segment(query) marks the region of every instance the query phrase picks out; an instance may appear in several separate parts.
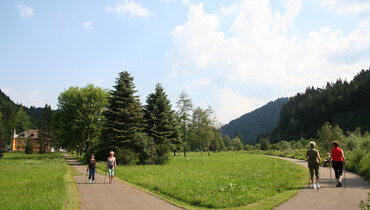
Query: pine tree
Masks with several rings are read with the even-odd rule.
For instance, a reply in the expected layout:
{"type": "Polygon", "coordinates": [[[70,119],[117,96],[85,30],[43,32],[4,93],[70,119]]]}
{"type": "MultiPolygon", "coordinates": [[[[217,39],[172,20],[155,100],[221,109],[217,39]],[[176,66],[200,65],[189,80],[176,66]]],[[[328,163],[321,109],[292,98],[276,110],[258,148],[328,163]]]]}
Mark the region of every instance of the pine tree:
{"type": "Polygon", "coordinates": [[[25,153],[28,154],[33,154],[34,150],[33,138],[32,140],[32,138],[28,138],[27,141],[27,143],[25,147],[25,153]]]}
{"type": "Polygon", "coordinates": [[[3,140],[1,135],[1,131],[0,134],[0,158],[1,158],[5,155],[2,153],[7,152],[4,141],[3,140]]]}
{"type": "Polygon", "coordinates": [[[48,145],[49,140],[50,142],[52,135],[51,137],[52,122],[53,112],[50,105],[46,104],[42,112],[40,124],[39,135],[38,134],[39,140],[39,142],[38,142],[40,146],[39,148],[39,152],[40,154],[44,154],[46,152],[46,148],[48,145]]]}
{"type": "Polygon", "coordinates": [[[170,102],[163,88],[160,84],[157,84],[155,88],[155,92],[148,95],[146,102],[147,103],[144,107],[144,117],[147,123],[146,132],[149,136],[153,138],[157,148],[157,157],[155,163],[158,164],[162,164],[168,160],[168,150],[171,149],[174,151],[181,144],[178,131],[176,127],[176,122],[174,112],[171,108],[170,102]]]}
{"type": "Polygon", "coordinates": [[[108,105],[107,109],[104,113],[106,120],[101,141],[101,149],[102,155],[108,156],[109,150],[117,151],[120,149],[133,149],[135,145],[135,142],[133,142],[134,136],[137,132],[141,132],[145,128],[142,109],[139,97],[135,95],[136,91],[133,79],[127,71],[121,72],[116,80],[116,84],[111,92],[108,101],[108,105]]]}

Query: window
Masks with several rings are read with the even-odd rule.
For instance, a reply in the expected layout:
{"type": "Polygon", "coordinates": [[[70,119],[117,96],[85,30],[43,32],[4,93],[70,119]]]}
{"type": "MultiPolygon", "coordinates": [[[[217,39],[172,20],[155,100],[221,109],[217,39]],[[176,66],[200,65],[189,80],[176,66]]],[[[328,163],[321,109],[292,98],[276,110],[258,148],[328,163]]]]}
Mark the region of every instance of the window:
{"type": "Polygon", "coordinates": [[[23,144],[26,144],[26,140],[25,141],[24,139],[23,144]]]}

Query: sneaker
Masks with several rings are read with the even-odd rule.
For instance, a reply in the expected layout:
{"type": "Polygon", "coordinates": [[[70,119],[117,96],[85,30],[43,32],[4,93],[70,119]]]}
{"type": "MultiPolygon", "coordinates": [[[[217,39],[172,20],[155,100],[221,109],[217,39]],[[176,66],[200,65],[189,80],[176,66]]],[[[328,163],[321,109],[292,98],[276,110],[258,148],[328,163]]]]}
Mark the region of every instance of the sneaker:
{"type": "Polygon", "coordinates": [[[89,183],[91,183],[91,179],[89,179],[89,183]]]}
{"type": "Polygon", "coordinates": [[[342,187],[342,186],[341,182],[338,182],[339,186],[342,187]]]}
{"type": "Polygon", "coordinates": [[[320,188],[320,184],[318,182],[317,184],[317,188],[320,188]]]}
{"type": "Polygon", "coordinates": [[[341,184],[338,182],[336,186],[337,187],[341,187],[341,184]]]}
{"type": "Polygon", "coordinates": [[[316,189],[316,185],[314,183],[312,188],[315,189],[316,189]]]}
{"type": "Polygon", "coordinates": [[[94,184],[94,180],[93,179],[92,184],[94,184]]]}

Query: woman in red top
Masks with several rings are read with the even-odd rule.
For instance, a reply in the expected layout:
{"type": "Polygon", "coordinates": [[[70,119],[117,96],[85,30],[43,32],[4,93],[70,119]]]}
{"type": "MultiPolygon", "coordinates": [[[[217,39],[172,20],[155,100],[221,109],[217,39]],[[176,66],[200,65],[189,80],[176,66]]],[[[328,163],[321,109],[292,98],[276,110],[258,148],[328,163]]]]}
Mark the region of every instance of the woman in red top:
{"type": "Polygon", "coordinates": [[[334,170],[337,183],[336,187],[342,187],[342,174],[343,166],[345,162],[345,158],[343,150],[340,147],[339,149],[339,145],[338,141],[333,141],[332,144],[334,147],[331,151],[330,160],[332,161],[332,165],[334,170]]]}

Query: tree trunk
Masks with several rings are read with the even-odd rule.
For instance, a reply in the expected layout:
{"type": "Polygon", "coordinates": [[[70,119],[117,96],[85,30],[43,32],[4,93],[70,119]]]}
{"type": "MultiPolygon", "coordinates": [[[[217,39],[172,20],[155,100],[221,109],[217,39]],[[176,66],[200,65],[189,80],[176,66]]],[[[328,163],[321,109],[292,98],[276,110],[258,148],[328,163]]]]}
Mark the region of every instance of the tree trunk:
{"type": "Polygon", "coordinates": [[[203,156],[203,151],[201,147],[200,151],[201,149],[201,156],[203,156]]]}
{"type": "Polygon", "coordinates": [[[174,155],[176,158],[176,151],[174,151],[174,155]]]}
{"type": "Polygon", "coordinates": [[[186,146],[184,144],[184,157],[186,157],[186,146]]]}
{"type": "Polygon", "coordinates": [[[209,146],[207,152],[208,150],[208,156],[210,156],[209,146]]]}

